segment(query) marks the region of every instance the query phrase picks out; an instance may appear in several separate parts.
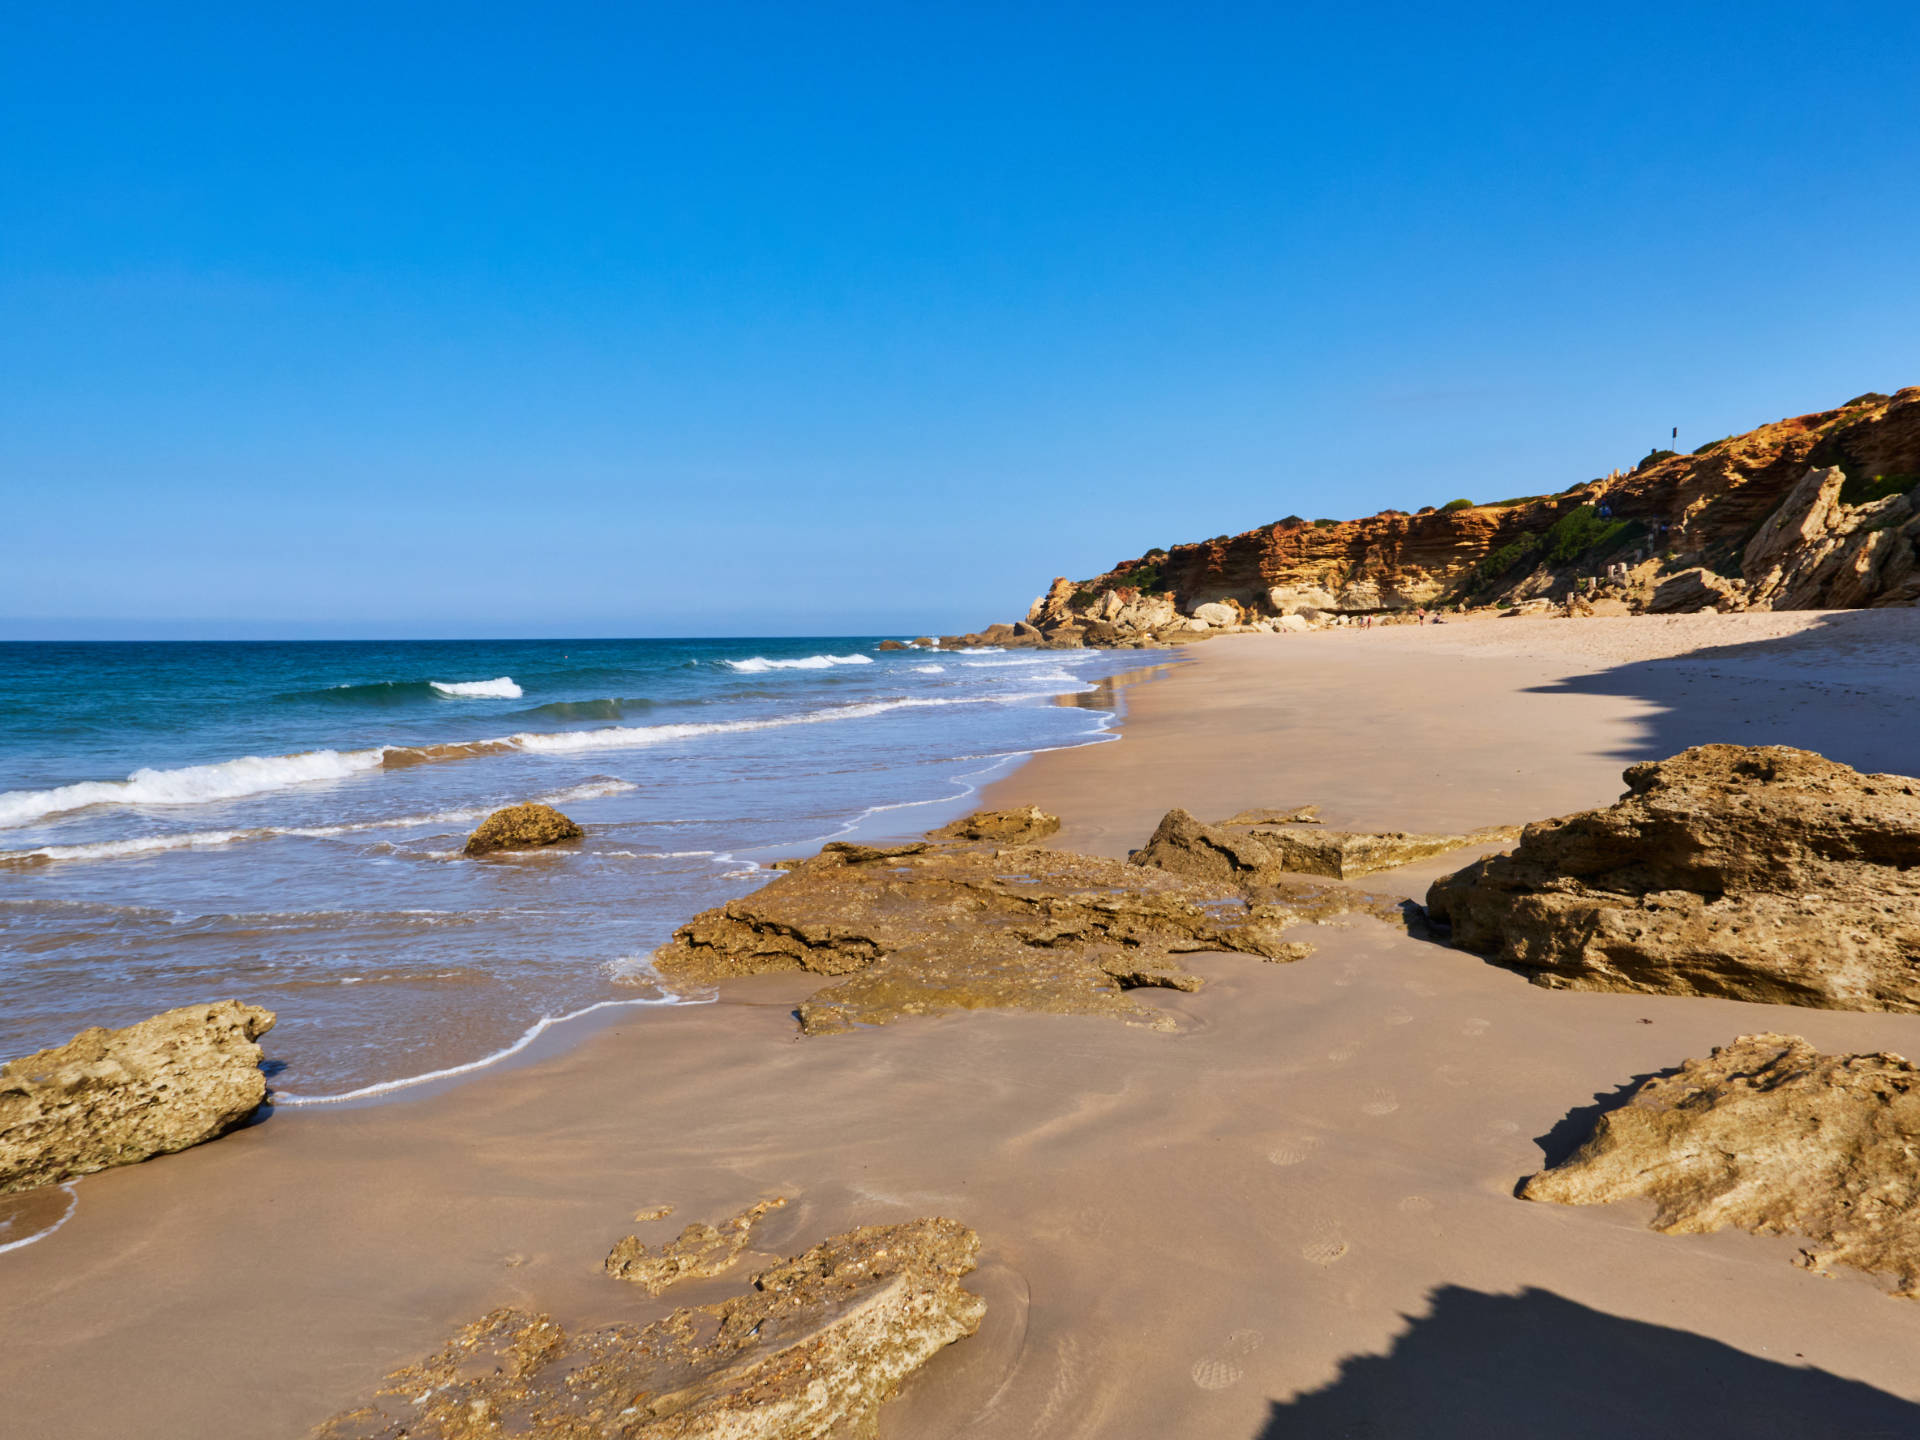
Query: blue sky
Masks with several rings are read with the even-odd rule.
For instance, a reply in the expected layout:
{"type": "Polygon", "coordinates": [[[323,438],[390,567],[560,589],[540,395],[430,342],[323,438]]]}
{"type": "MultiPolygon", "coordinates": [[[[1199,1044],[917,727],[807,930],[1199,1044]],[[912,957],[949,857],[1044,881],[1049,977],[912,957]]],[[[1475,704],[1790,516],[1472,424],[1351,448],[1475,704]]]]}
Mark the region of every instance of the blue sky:
{"type": "Polygon", "coordinates": [[[1274,521],[1556,489],[1637,458],[1678,424],[1687,443],[1920,380],[1920,6],[707,5],[262,6],[15,7],[0,70],[0,635],[873,633],[970,628],[1018,613],[1055,573],[1090,574],[1147,548],[1274,521]]]}

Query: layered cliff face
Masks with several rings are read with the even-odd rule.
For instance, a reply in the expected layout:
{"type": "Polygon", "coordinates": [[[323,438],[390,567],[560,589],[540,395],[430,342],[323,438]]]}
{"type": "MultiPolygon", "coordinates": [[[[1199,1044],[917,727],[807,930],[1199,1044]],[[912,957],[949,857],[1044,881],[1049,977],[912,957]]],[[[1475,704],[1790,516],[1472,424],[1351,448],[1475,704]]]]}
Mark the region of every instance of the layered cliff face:
{"type": "Polygon", "coordinates": [[[1785,419],[1682,455],[1654,454],[1639,466],[1549,495],[1336,522],[1289,519],[1239,535],[1152,551],[1083,582],[1058,580],[1027,614],[1030,627],[1061,640],[1102,644],[1126,636],[1302,617],[1310,624],[1334,616],[1439,606],[1509,605],[1535,598],[1563,602],[1573,593],[1617,598],[1636,610],[1852,607],[1920,602],[1920,386],[1889,395],[1866,394],[1836,409],[1785,419]]]}

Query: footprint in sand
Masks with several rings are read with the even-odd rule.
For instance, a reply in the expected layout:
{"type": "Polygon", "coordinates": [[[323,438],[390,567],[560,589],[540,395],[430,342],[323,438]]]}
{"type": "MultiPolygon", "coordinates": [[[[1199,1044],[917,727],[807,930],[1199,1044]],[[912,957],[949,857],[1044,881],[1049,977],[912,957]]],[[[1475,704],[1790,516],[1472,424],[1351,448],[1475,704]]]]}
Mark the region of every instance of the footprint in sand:
{"type": "Polygon", "coordinates": [[[1327,1058],[1334,1063],[1346,1063],[1360,1053],[1361,1047],[1356,1044],[1348,1043],[1336,1047],[1328,1052],[1327,1058]]]}
{"type": "Polygon", "coordinates": [[[1237,1362],[1258,1350],[1263,1342],[1264,1335],[1256,1330],[1234,1331],[1214,1354],[1203,1357],[1193,1365],[1190,1373],[1195,1385],[1204,1390],[1215,1391],[1228,1388],[1244,1377],[1244,1369],[1237,1362]]]}
{"type": "Polygon", "coordinates": [[[1336,1226],[1326,1224],[1316,1227],[1299,1251],[1305,1260],[1323,1267],[1332,1265],[1347,1255],[1350,1249],[1349,1244],[1336,1226]]]}
{"type": "Polygon", "coordinates": [[[1455,1065],[1442,1065],[1434,1071],[1435,1077],[1450,1086],[1461,1087],[1471,1083],[1471,1078],[1463,1068],[1455,1065]]]}
{"type": "Polygon", "coordinates": [[[1400,1201],[1397,1208],[1403,1213],[1410,1215],[1425,1215],[1431,1213],[1434,1207],[1430,1199],[1421,1195],[1408,1195],[1400,1201]]]}
{"type": "Polygon", "coordinates": [[[1384,1116],[1395,1112],[1400,1107],[1397,1097],[1391,1089],[1378,1088],[1369,1092],[1367,1098],[1360,1107],[1364,1113],[1370,1116],[1384,1116]]]}
{"type": "Polygon", "coordinates": [[[1491,1027],[1492,1022],[1484,1018],[1475,1017],[1466,1021],[1461,1025],[1461,1033],[1471,1038],[1479,1038],[1485,1035],[1491,1027]]]}
{"type": "Polygon", "coordinates": [[[1405,989],[1411,994],[1425,998],[1431,998],[1438,993],[1436,987],[1426,982],[1417,980],[1406,982],[1405,989]]]}
{"type": "Polygon", "coordinates": [[[1310,1159],[1318,1149],[1320,1141],[1314,1135],[1298,1135],[1284,1138],[1269,1152],[1267,1157],[1270,1163],[1276,1166],[1285,1167],[1303,1163],[1310,1159]]]}
{"type": "Polygon", "coordinates": [[[1358,971],[1352,967],[1347,967],[1334,976],[1331,982],[1335,987],[1347,987],[1352,985],[1358,977],[1358,971]]]}
{"type": "Polygon", "coordinates": [[[1411,1023],[1415,1018],[1411,1011],[1396,1007],[1386,1013],[1384,1019],[1387,1024],[1393,1026],[1405,1025],[1411,1023]]]}

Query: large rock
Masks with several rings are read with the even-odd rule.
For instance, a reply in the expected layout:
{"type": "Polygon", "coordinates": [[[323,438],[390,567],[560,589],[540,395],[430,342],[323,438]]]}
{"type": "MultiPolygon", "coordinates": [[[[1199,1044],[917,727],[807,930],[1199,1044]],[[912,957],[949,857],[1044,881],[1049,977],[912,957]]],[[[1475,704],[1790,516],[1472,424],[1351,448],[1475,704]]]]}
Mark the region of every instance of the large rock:
{"type": "Polygon", "coordinates": [[[976,812],[929,833],[929,840],[937,842],[989,841],[1010,844],[1032,844],[1057,832],[1061,826],[1058,818],[1031,805],[1020,809],[976,812]]]}
{"type": "Polygon", "coordinates": [[[1210,602],[1195,606],[1189,613],[1193,620],[1203,622],[1210,628],[1221,629],[1231,627],[1239,623],[1239,612],[1229,605],[1217,602],[1210,602]]]}
{"type": "Polygon", "coordinates": [[[1920,1296],[1920,1068],[1893,1054],[1825,1055],[1797,1036],[1749,1035],[1642,1085],[1624,1107],[1601,1115],[1590,1139],[1566,1161],[1527,1180],[1520,1193],[1529,1200],[1588,1205],[1644,1196],[1659,1205],[1651,1225],[1666,1233],[1701,1233],[1732,1226],[1763,1234],[1795,1234],[1809,1239],[1797,1262],[1817,1271],[1839,1264],[1891,1277],[1899,1295],[1920,1296]]]}
{"type": "Polygon", "coordinates": [[[1627,794],[1612,807],[1528,825],[1513,853],[1484,859],[1434,883],[1427,898],[1430,915],[1451,925],[1453,944],[1530,972],[1539,984],[1578,989],[1705,995],[1848,1010],[1920,1011],[1920,781],[1895,775],[1865,775],[1813,753],[1790,748],[1708,745],[1626,770],[1627,794]]]}
{"type": "Polygon", "coordinates": [[[493,813],[472,832],[465,845],[465,854],[477,856],[504,850],[522,850],[542,847],[584,837],[585,832],[579,825],[552,807],[536,802],[507,807],[493,813]]]}
{"type": "Polygon", "coordinates": [[[1281,905],[1250,904],[1232,885],[1187,879],[1105,858],[991,840],[887,846],[830,845],[758,891],[696,916],[653,956],[661,976],[703,982],[772,971],[806,971],[833,980],[797,1008],[803,1031],[818,1035],[925,1014],[992,1008],[1101,1015],[1165,1030],[1171,1019],[1129,997],[1136,988],[1197,988],[1166,978],[1183,974],[1178,955],[1198,951],[1240,951],[1273,960],[1298,960],[1310,947],[1281,939],[1281,932],[1303,916],[1281,905]]]}
{"type": "Polygon", "coordinates": [[[233,1001],[175,1009],[116,1031],[95,1027],[80,1032],[70,1043],[0,1065],[0,1193],[26,1190],[183,1149],[217,1137],[248,1119],[267,1097],[257,1039],[275,1023],[271,1011],[233,1001]]]}
{"type": "Polygon", "coordinates": [[[715,1304],[681,1310],[644,1327],[626,1322],[570,1336],[548,1317],[504,1308],[463,1329],[441,1352],[388,1377],[374,1403],[338,1416],[318,1428],[316,1440],[692,1440],[866,1440],[877,1434],[878,1410],[905,1378],[941,1349],[976,1332],[987,1307],[958,1282],[975,1267],[979,1238],[956,1220],[931,1218],[849,1231],[756,1275],[749,1293],[715,1304]]]}
{"type": "Polygon", "coordinates": [[[1650,613],[1690,613],[1710,609],[1725,611],[1745,608],[1746,588],[1743,581],[1727,578],[1698,566],[1677,572],[1658,584],[1646,606],[1650,613]]]}

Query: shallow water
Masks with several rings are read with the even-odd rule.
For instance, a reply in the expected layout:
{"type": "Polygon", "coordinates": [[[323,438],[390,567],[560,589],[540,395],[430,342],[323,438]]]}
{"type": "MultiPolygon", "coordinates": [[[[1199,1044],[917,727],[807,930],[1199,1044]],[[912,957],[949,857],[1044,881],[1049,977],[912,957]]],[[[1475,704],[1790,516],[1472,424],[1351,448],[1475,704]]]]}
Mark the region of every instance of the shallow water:
{"type": "Polygon", "coordinates": [[[1103,652],[875,652],[872,640],[0,644],[0,1057],[61,1043],[87,1024],[123,1025],[171,1006],[236,996],[280,1014],[266,1049],[282,1097],[326,1097],[470,1063],[509,1048],[539,1022],[613,1000],[671,1003],[645,958],[688,915],[765,882],[764,862],[842,834],[917,833],[1031,750],[1101,741],[1111,717],[1098,681],[1139,660],[1103,652]],[[582,843],[473,862],[459,853],[466,834],[492,808],[535,798],[557,804],[589,831],[582,843]]]}

